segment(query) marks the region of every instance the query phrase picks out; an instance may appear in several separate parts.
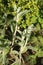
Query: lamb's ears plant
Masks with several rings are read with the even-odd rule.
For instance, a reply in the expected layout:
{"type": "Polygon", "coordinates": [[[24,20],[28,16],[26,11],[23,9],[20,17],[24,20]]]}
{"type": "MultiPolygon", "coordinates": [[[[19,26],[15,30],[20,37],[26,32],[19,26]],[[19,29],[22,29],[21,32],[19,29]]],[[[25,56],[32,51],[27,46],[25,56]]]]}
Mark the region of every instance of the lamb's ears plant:
{"type": "MultiPolygon", "coordinates": [[[[20,18],[24,15],[30,11],[26,10],[20,12],[21,8],[22,7],[18,7],[18,9],[15,4],[15,9],[13,10],[16,10],[16,14],[17,13],[15,17],[14,16],[14,21],[16,21],[16,23],[15,30],[13,35],[12,46],[14,43],[14,38],[16,35],[16,33],[18,29],[18,23],[20,18]]],[[[13,32],[12,26],[11,29],[13,32]]]]}
{"type": "Polygon", "coordinates": [[[22,47],[21,45],[21,49],[20,52],[23,53],[22,51],[25,50],[26,52],[26,49],[25,48],[28,43],[29,39],[30,39],[31,33],[34,29],[33,27],[35,26],[32,25],[30,26],[29,27],[29,28],[24,30],[23,33],[22,37],[22,41],[21,41],[23,45],[23,41],[25,41],[24,45],[22,47]],[[26,40],[24,40],[25,38],[26,36],[26,40]]]}

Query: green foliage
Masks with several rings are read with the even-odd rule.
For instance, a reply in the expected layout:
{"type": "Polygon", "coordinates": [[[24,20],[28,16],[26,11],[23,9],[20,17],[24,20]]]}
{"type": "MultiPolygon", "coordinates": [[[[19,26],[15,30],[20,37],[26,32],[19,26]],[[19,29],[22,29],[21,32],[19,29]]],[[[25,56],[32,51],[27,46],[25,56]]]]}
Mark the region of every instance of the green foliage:
{"type": "Polygon", "coordinates": [[[28,64],[32,65],[36,64],[36,58],[39,57],[43,57],[43,0],[0,0],[0,65],[25,65],[25,61],[27,61],[28,65],[30,65],[28,64]],[[25,60],[22,56],[23,54],[26,58],[25,60]],[[29,54],[26,54],[27,53],[29,54]]]}

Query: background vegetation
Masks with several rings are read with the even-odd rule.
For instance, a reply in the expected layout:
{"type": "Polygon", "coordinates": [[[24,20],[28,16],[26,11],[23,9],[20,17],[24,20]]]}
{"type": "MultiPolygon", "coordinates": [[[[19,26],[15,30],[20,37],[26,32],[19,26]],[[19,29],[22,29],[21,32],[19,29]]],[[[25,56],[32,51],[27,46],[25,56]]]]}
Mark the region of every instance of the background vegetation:
{"type": "Polygon", "coordinates": [[[0,65],[39,65],[43,65],[43,0],[0,0],[0,65]],[[40,61],[40,64],[39,63],[40,61]]]}

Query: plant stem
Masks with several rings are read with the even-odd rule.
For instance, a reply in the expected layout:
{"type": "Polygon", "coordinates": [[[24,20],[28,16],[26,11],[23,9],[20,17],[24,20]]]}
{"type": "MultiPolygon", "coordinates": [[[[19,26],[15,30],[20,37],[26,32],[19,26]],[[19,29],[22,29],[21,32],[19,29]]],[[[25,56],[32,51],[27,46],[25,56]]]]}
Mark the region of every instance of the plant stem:
{"type": "Polygon", "coordinates": [[[16,34],[17,30],[17,22],[16,24],[15,31],[14,32],[12,42],[12,46],[13,46],[16,34]]]}

